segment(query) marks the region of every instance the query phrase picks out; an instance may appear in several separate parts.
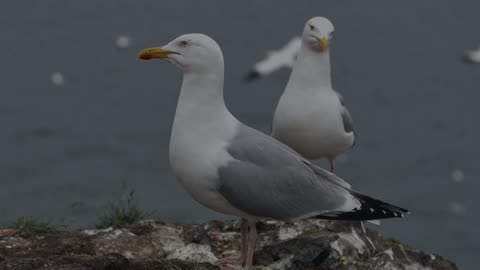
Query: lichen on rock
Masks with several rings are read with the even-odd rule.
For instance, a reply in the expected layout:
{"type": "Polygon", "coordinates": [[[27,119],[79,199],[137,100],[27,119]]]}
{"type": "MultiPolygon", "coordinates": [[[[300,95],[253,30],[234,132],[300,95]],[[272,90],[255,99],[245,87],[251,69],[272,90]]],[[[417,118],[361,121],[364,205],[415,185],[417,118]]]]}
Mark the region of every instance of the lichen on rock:
{"type": "MultiPolygon", "coordinates": [[[[212,221],[201,224],[177,224],[145,220],[120,228],[111,228],[100,230],[87,229],[70,232],[50,232],[36,235],[24,233],[0,237],[0,269],[11,270],[43,269],[56,270],[64,269],[77,270],[167,269],[186,269],[207,270],[221,269],[209,263],[218,258],[238,254],[240,241],[239,221],[212,221]]],[[[328,222],[317,220],[305,220],[300,222],[290,223],[271,221],[258,223],[259,240],[254,259],[255,270],[265,270],[334,269],[338,270],[355,269],[369,269],[447,270],[456,269],[455,264],[439,256],[417,250],[396,240],[385,239],[373,230],[362,231],[358,224],[343,222],[328,222]]]]}

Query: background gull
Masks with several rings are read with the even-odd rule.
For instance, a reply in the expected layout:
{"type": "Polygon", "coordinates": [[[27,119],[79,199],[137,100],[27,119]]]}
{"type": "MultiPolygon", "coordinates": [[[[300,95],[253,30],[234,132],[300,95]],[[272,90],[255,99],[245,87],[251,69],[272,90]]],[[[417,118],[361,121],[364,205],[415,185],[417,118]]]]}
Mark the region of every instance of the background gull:
{"type": "Polygon", "coordinates": [[[242,226],[241,258],[226,258],[215,263],[222,265],[229,263],[244,262],[247,270],[251,270],[257,234],[255,226],[257,221],[264,218],[291,221],[310,217],[326,219],[353,220],[366,220],[397,217],[402,217],[407,210],[366,196],[350,189],[350,185],[336,176],[310,163],[285,145],[270,137],[239,122],[226,108],[223,96],[224,64],[221,49],[214,40],[202,34],[189,34],[180,36],[163,47],[148,48],[141,51],[137,57],[144,59],[160,58],[174,64],[183,70],[183,79],[171,134],[169,155],[173,172],[182,185],[197,202],[213,210],[242,218],[242,225],[248,225],[248,231],[242,226]]]}
{"type": "Polygon", "coordinates": [[[480,63],[480,46],[478,46],[475,50],[471,50],[466,52],[463,58],[465,62],[472,63],[480,63]]]}
{"type": "Polygon", "coordinates": [[[56,86],[60,86],[64,84],[65,80],[63,74],[60,72],[53,72],[50,77],[51,82],[56,86]]]}
{"type": "Polygon", "coordinates": [[[122,34],[123,35],[118,35],[115,40],[115,44],[117,48],[121,49],[125,49],[131,46],[132,41],[130,37],[130,36],[122,34]]]}
{"type": "Polygon", "coordinates": [[[332,23],[327,19],[322,17],[316,17],[309,20],[305,25],[302,37],[302,45],[285,90],[281,97],[274,115],[272,130],[272,136],[286,144],[306,158],[313,159],[327,158],[330,163],[330,170],[334,172],[334,158],[354,145],[355,136],[352,119],[349,112],[345,106],[342,96],[332,89],[330,70],[329,44],[333,37],[334,28],[332,23]]]}
{"type": "Polygon", "coordinates": [[[258,78],[267,76],[277,70],[285,67],[290,69],[293,65],[301,46],[301,37],[294,37],[285,45],[281,48],[277,50],[272,50],[268,52],[265,58],[255,64],[245,78],[246,81],[250,81],[258,78]]]}

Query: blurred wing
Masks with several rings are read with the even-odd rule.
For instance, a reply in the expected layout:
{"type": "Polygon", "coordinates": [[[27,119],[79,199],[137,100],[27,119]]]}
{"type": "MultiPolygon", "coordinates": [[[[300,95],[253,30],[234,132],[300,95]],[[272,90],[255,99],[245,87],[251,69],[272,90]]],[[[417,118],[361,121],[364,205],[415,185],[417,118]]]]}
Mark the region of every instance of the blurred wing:
{"type": "Polygon", "coordinates": [[[295,37],[286,44],[285,46],[278,50],[269,51],[268,56],[264,59],[256,63],[252,69],[244,79],[248,81],[261,77],[266,76],[284,67],[292,67],[297,55],[301,45],[301,40],[299,37],[295,37]]]}

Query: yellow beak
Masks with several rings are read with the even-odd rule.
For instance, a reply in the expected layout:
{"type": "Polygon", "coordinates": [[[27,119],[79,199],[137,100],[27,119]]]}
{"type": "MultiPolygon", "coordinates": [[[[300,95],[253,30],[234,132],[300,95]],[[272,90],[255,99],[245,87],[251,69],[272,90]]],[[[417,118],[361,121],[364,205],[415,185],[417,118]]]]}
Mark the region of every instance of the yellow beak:
{"type": "Polygon", "coordinates": [[[328,48],[329,42],[328,44],[328,39],[324,37],[321,38],[315,37],[319,45],[320,45],[321,51],[324,51],[328,49],[328,48]]]}
{"type": "Polygon", "coordinates": [[[166,58],[171,54],[178,54],[175,52],[171,51],[162,49],[161,47],[152,47],[150,48],[146,48],[140,51],[137,56],[138,59],[149,60],[154,58],[158,58],[163,59],[161,58],[166,58]]]}

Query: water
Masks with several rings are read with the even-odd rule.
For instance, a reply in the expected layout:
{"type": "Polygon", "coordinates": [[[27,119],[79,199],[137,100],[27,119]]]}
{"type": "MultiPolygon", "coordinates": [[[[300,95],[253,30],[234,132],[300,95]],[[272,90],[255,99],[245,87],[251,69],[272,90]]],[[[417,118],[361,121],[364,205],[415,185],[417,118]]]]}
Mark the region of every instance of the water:
{"type": "Polygon", "coordinates": [[[480,169],[477,165],[479,150],[477,116],[480,112],[479,99],[480,69],[460,63],[461,53],[479,43],[478,29],[480,1],[455,2],[444,0],[386,2],[378,0],[357,2],[283,1],[173,1],[43,1],[3,1],[0,5],[0,124],[0,224],[25,215],[43,217],[74,228],[93,225],[108,202],[119,197],[124,185],[135,190],[140,206],[158,218],[188,221],[200,221],[212,218],[224,218],[196,204],[182,189],[170,173],[167,157],[168,141],[181,79],[180,71],[160,61],[140,62],[134,58],[141,48],[164,44],[180,34],[190,32],[204,32],[215,38],[223,48],[226,62],[226,103],[238,118],[256,128],[268,132],[273,110],[289,74],[286,69],[253,84],[242,84],[241,78],[249,68],[266,50],[278,47],[300,32],[307,18],[318,15],[329,17],[337,27],[332,48],[334,87],[344,95],[355,121],[358,138],[356,147],[338,163],[338,174],[353,184],[357,189],[411,209],[413,213],[407,219],[387,221],[379,228],[384,235],[398,238],[416,247],[451,258],[463,269],[475,269],[477,262],[475,256],[480,248],[478,178],[480,169]],[[117,36],[127,35],[132,43],[126,48],[116,46],[117,36]],[[62,84],[53,84],[51,76],[57,71],[62,75],[62,84]],[[462,170],[462,181],[452,181],[451,176],[455,170],[462,170]]]}

